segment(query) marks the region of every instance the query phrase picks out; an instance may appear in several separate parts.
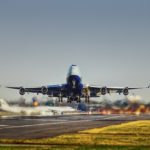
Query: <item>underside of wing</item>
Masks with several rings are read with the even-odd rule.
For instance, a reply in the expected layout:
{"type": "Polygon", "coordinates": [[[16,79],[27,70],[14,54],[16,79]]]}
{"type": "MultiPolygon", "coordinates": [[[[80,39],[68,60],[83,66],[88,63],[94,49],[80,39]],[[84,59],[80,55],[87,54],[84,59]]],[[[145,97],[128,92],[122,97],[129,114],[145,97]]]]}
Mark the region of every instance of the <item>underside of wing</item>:
{"type": "Polygon", "coordinates": [[[37,93],[37,94],[41,93],[45,95],[46,94],[50,96],[52,95],[53,96],[59,96],[61,93],[61,95],[65,95],[65,90],[66,92],[65,87],[66,87],[65,84],[60,84],[62,85],[55,85],[43,86],[39,87],[27,88],[21,87],[23,86],[17,87],[7,86],[7,88],[14,89],[16,89],[20,91],[18,92],[22,95],[24,95],[26,93],[37,93]]]}
{"type": "Polygon", "coordinates": [[[108,94],[115,93],[121,94],[122,92],[124,95],[128,95],[129,94],[129,90],[133,90],[140,89],[149,88],[149,86],[147,87],[110,87],[102,86],[104,87],[98,86],[89,86],[86,88],[88,88],[91,94],[89,95],[96,97],[102,95],[104,95],[108,93],[108,94]]]}

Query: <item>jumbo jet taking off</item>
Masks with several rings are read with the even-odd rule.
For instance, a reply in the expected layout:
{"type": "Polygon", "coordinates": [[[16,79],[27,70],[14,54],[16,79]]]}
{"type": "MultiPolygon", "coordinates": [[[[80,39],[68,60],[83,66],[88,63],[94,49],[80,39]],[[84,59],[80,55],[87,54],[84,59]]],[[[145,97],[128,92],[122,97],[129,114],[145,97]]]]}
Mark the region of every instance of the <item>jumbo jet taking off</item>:
{"type": "Polygon", "coordinates": [[[68,103],[69,102],[74,101],[80,102],[81,98],[85,98],[85,102],[89,102],[91,96],[92,97],[99,97],[108,93],[110,94],[113,93],[119,93],[119,94],[123,93],[124,95],[128,95],[130,90],[138,89],[149,88],[150,86],[146,87],[131,87],[133,88],[125,87],[115,87],[97,86],[93,86],[84,84],[83,85],[81,76],[80,71],[77,65],[71,65],[71,66],[67,75],[66,83],[65,84],[51,85],[38,87],[32,88],[17,87],[6,87],[9,88],[14,89],[18,89],[20,94],[23,95],[26,93],[37,93],[37,94],[41,93],[45,95],[46,94],[51,97],[58,97],[60,102],[64,101],[63,100],[63,98],[67,98],[68,103]]]}

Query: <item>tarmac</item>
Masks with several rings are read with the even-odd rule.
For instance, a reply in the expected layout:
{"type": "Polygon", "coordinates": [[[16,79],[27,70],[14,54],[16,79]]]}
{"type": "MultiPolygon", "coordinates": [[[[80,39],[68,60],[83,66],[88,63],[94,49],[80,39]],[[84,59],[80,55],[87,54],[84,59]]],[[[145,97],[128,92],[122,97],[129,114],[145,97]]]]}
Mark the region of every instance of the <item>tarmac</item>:
{"type": "Polygon", "coordinates": [[[137,116],[135,115],[112,114],[110,115],[102,115],[96,114],[98,115],[91,115],[84,114],[80,115],[72,115],[52,116],[48,116],[44,117],[40,116],[15,116],[13,117],[11,116],[0,118],[0,138],[3,139],[36,139],[52,137],[68,133],[75,133],[82,130],[94,128],[98,127],[102,127],[115,124],[119,124],[124,122],[128,122],[138,120],[150,120],[150,114],[145,114],[137,116]]]}

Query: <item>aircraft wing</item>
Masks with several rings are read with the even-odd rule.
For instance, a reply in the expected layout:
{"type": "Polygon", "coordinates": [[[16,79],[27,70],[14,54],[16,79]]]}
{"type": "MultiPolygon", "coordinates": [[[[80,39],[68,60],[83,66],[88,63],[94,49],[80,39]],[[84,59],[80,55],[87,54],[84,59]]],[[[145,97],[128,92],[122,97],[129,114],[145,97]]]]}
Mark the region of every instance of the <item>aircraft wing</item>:
{"type": "Polygon", "coordinates": [[[109,87],[103,86],[105,87],[97,86],[89,86],[87,87],[89,90],[91,94],[91,96],[104,95],[108,93],[110,94],[112,93],[116,93],[120,94],[123,93],[124,95],[128,95],[129,94],[129,90],[134,90],[139,89],[150,88],[150,85],[146,87],[109,87]]]}
{"type": "Polygon", "coordinates": [[[59,96],[60,92],[62,95],[66,95],[65,94],[66,85],[64,84],[60,84],[56,85],[43,86],[39,87],[27,88],[21,87],[23,86],[15,87],[11,86],[7,86],[7,88],[14,89],[16,89],[20,91],[18,92],[22,95],[24,95],[26,93],[35,93],[39,94],[40,93],[50,95],[57,96],[55,97],[59,96]]]}

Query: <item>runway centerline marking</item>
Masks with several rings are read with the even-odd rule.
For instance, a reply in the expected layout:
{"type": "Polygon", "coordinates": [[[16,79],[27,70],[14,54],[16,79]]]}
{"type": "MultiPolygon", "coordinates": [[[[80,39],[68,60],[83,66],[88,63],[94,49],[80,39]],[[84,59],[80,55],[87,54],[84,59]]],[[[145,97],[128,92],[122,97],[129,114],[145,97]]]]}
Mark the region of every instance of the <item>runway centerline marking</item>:
{"type": "Polygon", "coordinates": [[[10,126],[8,125],[0,125],[0,127],[6,126],[10,126]]]}
{"type": "Polygon", "coordinates": [[[104,118],[105,120],[115,118],[113,119],[117,118],[122,117],[120,118],[125,117],[127,116],[114,116],[110,117],[104,118]]]}
{"type": "MultiPolygon", "coordinates": [[[[108,119],[123,118],[127,117],[129,116],[120,115],[112,116],[114,115],[110,115],[106,116],[94,116],[96,117],[91,116],[90,118],[90,115],[88,119],[88,117],[86,118],[81,119],[83,120],[76,118],[76,120],[66,120],[66,117],[64,120],[62,119],[59,120],[58,118],[58,120],[52,119],[53,122],[49,122],[36,124],[32,124],[20,125],[16,126],[18,125],[13,126],[15,125],[0,125],[0,130],[4,129],[19,128],[31,127],[38,126],[51,125],[64,124],[69,123],[67,124],[71,123],[84,122],[96,121],[100,121],[101,118],[103,120],[101,121],[110,120],[108,119]],[[55,121],[57,122],[54,122],[55,121]]],[[[50,121],[52,120],[48,120],[46,121],[50,121]]],[[[22,119],[25,120],[27,119],[22,119]]]]}
{"type": "Polygon", "coordinates": [[[85,121],[89,122],[93,120],[80,120],[78,121],[68,121],[53,123],[49,123],[35,124],[29,125],[15,126],[11,126],[0,128],[0,130],[5,129],[18,128],[22,128],[27,127],[38,126],[49,125],[53,124],[51,125],[56,124],[63,124],[77,122],[85,122],[85,121]]]}

